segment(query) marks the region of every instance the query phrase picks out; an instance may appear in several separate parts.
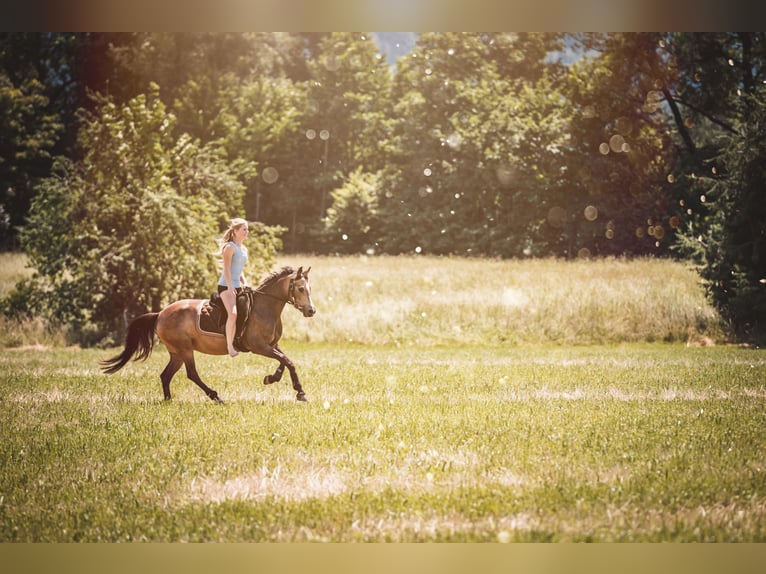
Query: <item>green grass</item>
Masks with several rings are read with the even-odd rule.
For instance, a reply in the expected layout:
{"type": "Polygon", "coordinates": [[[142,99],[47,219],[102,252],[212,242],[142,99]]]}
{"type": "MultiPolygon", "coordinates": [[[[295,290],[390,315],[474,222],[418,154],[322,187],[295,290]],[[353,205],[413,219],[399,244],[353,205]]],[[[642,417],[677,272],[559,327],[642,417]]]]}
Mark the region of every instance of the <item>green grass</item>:
{"type": "Polygon", "coordinates": [[[695,348],[677,344],[635,344],[600,346],[377,346],[292,342],[283,346],[297,364],[311,403],[297,403],[288,382],[265,387],[259,381],[275,366],[266,359],[198,357],[200,374],[228,403],[218,407],[181,374],[173,383],[174,401],[164,404],[158,376],[167,358],[161,345],[146,363],[132,363],[113,377],[99,374],[96,363],[109,352],[71,349],[2,351],[1,361],[0,541],[738,541],[763,542],[766,513],[766,356],[762,351],[732,347],[695,348]]]}

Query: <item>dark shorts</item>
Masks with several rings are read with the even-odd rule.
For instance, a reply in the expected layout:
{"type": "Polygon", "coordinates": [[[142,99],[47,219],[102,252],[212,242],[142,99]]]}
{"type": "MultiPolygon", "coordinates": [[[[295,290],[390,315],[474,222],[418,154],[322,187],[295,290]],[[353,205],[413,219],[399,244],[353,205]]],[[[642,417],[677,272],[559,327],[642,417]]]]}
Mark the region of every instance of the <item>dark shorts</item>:
{"type": "MultiPolygon", "coordinates": [[[[219,294],[223,292],[228,290],[228,287],[223,285],[218,285],[217,288],[218,288],[218,292],[219,294]]],[[[238,287],[240,288],[235,288],[235,293],[238,294],[242,291],[243,287],[238,287]]]]}

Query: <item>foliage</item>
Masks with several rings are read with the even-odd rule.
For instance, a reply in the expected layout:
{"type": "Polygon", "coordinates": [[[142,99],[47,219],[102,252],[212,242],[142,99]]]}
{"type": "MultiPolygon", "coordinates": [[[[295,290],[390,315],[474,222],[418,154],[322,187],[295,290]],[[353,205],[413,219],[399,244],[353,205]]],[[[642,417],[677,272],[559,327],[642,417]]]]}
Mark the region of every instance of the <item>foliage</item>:
{"type": "Polygon", "coordinates": [[[325,219],[325,242],[330,250],[341,253],[375,252],[376,232],[381,224],[378,208],[377,191],[379,187],[380,174],[363,173],[360,168],[350,175],[343,186],[335,189],[331,195],[332,201],[325,219]]]}
{"type": "MultiPolygon", "coordinates": [[[[63,323],[71,323],[76,330],[95,329],[94,337],[118,334],[130,318],[147,311],[156,311],[175,299],[208,294],[216,280],[215,237],[224,223],[241,212],[242,184],[232,175],[219,152],[213,146],[201,146],[187,136],[173,137],[174,116],[167,113],[154,86],[147,96],[138,96],[123,106],[103,98],[96,114],[83,114],[79,142],[84,156],[81,162],[60,161],[53,177],[44,180],[21,238],[33,266],[44,280],[54,317],[63,323]]],[[[278,244],[276,237],[265,234],[259,258],[253,260],[258,272],[268,269],[278,244]]]]}
{"type": "Polygon", "coordinates": [[[283,148],[282,157],[288,154],[281,173],[285,174],[282,190],[272,186],[270,197],[274,222],[289,226],[291,230],[289,245],[291,251],[311,251],[320,247],[325,227],[324,219],[331,204],[331,193],[357,170],[373,173],[385,166],[387,157],[384,144],[391,77],[389,69],[376,47],[371,35],[354,33],[332,33],[319,40],[316,57],[307,62],[310,78],[306,85],[304,109],[300,119],[300,133],[283,148]]]}
{"type": "Polygon", "coordinates": [[[380,243],[384,252],[467,253],[521,256],[539,220],[528,207],[539,205],[549,190],[557,188],[557,179],[543,177],[544,166],[549,165],[567,131],[555,90],[555,68],[546,75],[543,63],[547,50],[556,48],[555,38],[544,35],[482,34],[422,34],[411,56],[400,62],[393,91],[393,125],[388,145],[397,174],[381,192],[380,203],[385,222],[380,243]]]}
{"type": "Polygon", "coordinates": [[[569,146],[565,148],[566,183],[556,205],[561,211],[558,216],[568,255],[583,250],[589,254],[666,254],[673,240],[673,233],[677,225],[672,206],[669,177],[673,170],[674,150],[671,144],[672,136],[663,105],[663,87],[668,80],[664,53],[658,34],[597,34],[583,37],[581,50],[590,55],[569,66],[565,91],[571,106],[572,119],[569,146]]]}
{"type": "Polygon", "coordinates": [[[763,137],[763,126],[766,121],[766,61],[763,49],[766,44],[766,35],[761,33],[676,35],[669,45],[685,66],[678,83],[675,99],[686,113],[682,131],[684,146],[677,173],[681,196],[679,218],[685,222],[680,251],[698,262],[712,300],[742,338],[762,342],[766,340],[766,198],[763,184],[766,174],[766,143],[763,137]]]}
{"type": "Polygon", "coordinates": [[[46,170],[51,161],[51,153],[62,130],[60,119],[49,110],[49,100],[45,94],[43,85],[34,78],[24,79],[20,85],[14,85],[10,78],[0,70],[0,247],[8,248],[14,245],[17,227],[21,225],[29,209],[31,199],[34,195],[34,187],[39,178],[46,175],[46,170]]]}

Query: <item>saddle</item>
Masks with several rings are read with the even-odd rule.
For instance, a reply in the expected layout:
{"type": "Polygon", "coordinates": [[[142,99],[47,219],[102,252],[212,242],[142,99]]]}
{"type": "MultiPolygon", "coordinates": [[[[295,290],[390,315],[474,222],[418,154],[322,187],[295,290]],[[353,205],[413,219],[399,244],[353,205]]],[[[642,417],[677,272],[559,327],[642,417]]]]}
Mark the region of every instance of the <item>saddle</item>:
{"type": "MultiPolygon", "coordinates": [[[[228,318],[228,314],[219,293],[212,293],[209,300],[203,301],[199,309],[199,329],[204,332],[221,335],[225,336],[225,326],[228,318]]],[[[239,351],[248,351],[243,345],[241,339],[250,313],[252,300],[248,293],[251,289],[245,288],[237,294],[236,302],[237,306],[237,322],[234,341],[233,342],[235,348],[239,351]]]]}

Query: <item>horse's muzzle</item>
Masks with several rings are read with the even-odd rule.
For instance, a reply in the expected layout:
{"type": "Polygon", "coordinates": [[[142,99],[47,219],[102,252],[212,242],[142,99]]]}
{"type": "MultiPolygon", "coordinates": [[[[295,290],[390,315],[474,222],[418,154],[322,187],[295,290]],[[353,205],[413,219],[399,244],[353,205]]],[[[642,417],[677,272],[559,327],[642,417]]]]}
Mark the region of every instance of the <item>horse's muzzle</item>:
{"type": "Polygon", "coordinates": [[[312,306],[306,306],[301,308],[301,310],[304,316],[305,317],[309,318],[314,316],[316,312],[316,309],[312,306]]]}

